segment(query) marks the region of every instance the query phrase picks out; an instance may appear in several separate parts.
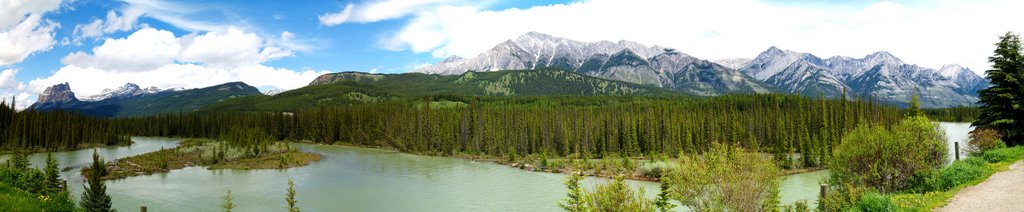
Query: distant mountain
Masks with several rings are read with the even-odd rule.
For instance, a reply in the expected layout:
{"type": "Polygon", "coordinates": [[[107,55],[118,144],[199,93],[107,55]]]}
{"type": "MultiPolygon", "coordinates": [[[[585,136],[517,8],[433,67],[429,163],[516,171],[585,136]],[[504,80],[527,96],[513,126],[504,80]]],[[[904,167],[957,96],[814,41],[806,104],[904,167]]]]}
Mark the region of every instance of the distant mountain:
{"type": "Polygon", "coordinates": [[[627,41],[612,42],[608,41],[592,42],[581,42],[535,32],[530,32],[514,39],[506,41],[471,59],[452,57],[441,62],[415,71],[430,74],[455,75],[470,71],[525,70],[549,68],[560,69],[596,77],[659,87],[699,95],[716,95],[734,92],[755,93],[765,93],[770,91],[768,86],[736,70],[708,61],[699,59],[672,49],[657,46],[649,47],[638,43],[627,41]]]}
{"type": "Polygon", "coordinates": [[[52,86],[45,89],[43,93],[38,96],[37,102],[31,105],[30,108],[33,108],[45,110],[58,107],[65,104],[74,104],[80,102],[76,97],[74,93],[70,89],[70,84],[66,83],[57,84],[52,86]]]}
{"type": "Polygon", "coordinates": [[[204,88],[175,90],[171,89],[157,92],[153,89],[138,89],[137,85],[130,83],[118,89],[112,89],[98,96],[97,101],[80,101],[74,98],[74,93],[70,91],[70,86],[66,83],[55,85],[39,96],[40,101],[32,105],[31,108],[45,111],[58,109],[79,111],[89,115],[107,117],[122,117],[143,116],[168,113],[189,112],[197,110],[202,107],[216,102],[244,96],[263,95],[256,88],[241,82],[233,82],[204,88]]]}
{"type": "Polygon", "coordinates": [[[988,86],[987,81],[968,69],[954,65],[947,65],[937,70],[906,63],[888,52],[878,52],[859,58],[840,56],[823,59],[811,54],[797,52],[771,47],[738,69],[758,80],[788,92],[806,95],[815,95],[819,93],[832,97],[841,96],[844,88],[849,96],[871,97],[905,106],[912,94],[918,93],[923,107],[946,107],[962,105],[973,105],[977,100],[977,91],[988,86]]]}
{"type": "Polygon", "coordinates": [[[150,87],[143,89],[137,85],[133,83],[128,83],[120,87],[112,89],[109,88],[102,91],[101,94],[85,97],[80,98],[80,100],[85,101],[99,101],[112,98],[125,98],[161,92],[162,90],[156,87],[150,87]]]}
{"type": "Polygon", "coordinates": [[[210,105],[205,110],[251,111],[255,110],[288,111],[325,105],[348,105],[379,102],[393,100],[417,100],[425,96],[441,95],[454,96],[542,96],[575,95],[589,96],[602,95],[641,95],[674,94],[678,92],[651,86],[598,78],[558,69],[540,69],[536,70],[521,70],[478,72],[471,71],[456,75],[435,75],[419,73],[391,74],[374,74],[358,72],[345,72],[321,75],[305,87],[288,91],[272,96],[254,96],[228,100],[210,105]]]}

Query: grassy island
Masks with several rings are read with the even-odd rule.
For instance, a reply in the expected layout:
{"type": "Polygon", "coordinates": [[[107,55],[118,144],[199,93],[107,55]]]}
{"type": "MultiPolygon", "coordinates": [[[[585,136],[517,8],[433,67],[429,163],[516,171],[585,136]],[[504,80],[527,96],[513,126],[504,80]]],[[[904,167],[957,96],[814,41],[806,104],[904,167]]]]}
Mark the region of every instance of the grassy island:
{"type": "MultiPolygon", "coordinates": [[[[164,149],[157,151],[125,158],[109,162],[107,166],[107,173],[102,179],[117,179],[135,176],[167,172],[174,169],[179,169],[190,166],[206,166],[210,169],[280,169],[303,166],[320,160],[321,156],[317,154],[298,151],[286,142],[263,142],[241,145],[229,141],[206,139],[190,139],[181,142],[178,147],[170,149],[164,149]]],[[[91,172],[87,168],[83,173],[91,172]]]]}

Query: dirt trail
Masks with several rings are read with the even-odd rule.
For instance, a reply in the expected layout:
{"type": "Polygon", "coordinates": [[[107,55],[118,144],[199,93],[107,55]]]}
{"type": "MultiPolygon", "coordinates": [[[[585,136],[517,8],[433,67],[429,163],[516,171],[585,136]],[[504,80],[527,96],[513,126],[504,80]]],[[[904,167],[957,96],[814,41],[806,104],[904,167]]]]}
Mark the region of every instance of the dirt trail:
{"type": "Polygon", "coordinates": [[[1019,161],[1009,166],[1008,170],[994,174],[985,181],[977,185],[965,188],[958,192],[951,200],[947,206],[938,209],[935,211],[976,211],[995,212],[1000,211],[1024,211],[1024,161],[1019,161]]]}

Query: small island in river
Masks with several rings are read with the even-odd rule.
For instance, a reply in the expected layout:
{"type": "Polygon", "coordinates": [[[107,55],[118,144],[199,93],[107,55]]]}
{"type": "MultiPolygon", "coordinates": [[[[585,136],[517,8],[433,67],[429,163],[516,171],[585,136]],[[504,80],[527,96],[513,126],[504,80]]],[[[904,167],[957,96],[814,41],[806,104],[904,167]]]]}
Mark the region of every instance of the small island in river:
{"type": "MultiPolygon", "coordinates": [[[[304,166],[320,160],[322,155],[312,153],[302,152],[290,146],[288,142],[277,141],[273,142],[239,143],[208,139],[190,139],[181,142],[177,148],[166,149],[120,159],[106,163],[105,172],[103,179],[117,179],[135,176],[168,172],[175,169],[179,169],[190,166],[205,166],[209,169],[282,169],[304,166]]],[[[83,175],[93,170],[83,169],[83,175]]]]}

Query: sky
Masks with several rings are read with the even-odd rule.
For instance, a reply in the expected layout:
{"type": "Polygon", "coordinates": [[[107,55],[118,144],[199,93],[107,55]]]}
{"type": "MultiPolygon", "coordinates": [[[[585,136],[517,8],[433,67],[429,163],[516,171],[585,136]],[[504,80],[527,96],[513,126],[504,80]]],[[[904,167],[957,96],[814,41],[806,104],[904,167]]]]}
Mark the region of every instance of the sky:
{"type": "Polygon", "coordinates": [[[16,100],[19,108],[27,107],[50,85],[67,82],[78,97],[100,94],[105,89],[134,83],[143,87],[174,88],[200,88],[239,80],[263,90],[286,90],[302,87],[321,74],[346,71],[381,73],[405,73],[452,56],[470,58],[506,40],[533,31],[581,41],[628,40],[643,44],[670,47],[703,59],[753,58],[771,46],[828,57],[840,55],[860,58],[876,51],[888,51],[908,63],[934,68],[947,64],[959,64],[981,74],[988,68],[987,57],[991,55],[999,36],[1008,31],[1024,31],[1024,1],[1003,0],[867,1],[749,0],[692,1],[688,0],[584,0],[580,1],[444,0],[318,0],[284,1],[234,0],[221,1],[179,0],[0,0],[0,98],[16,100]]]}

